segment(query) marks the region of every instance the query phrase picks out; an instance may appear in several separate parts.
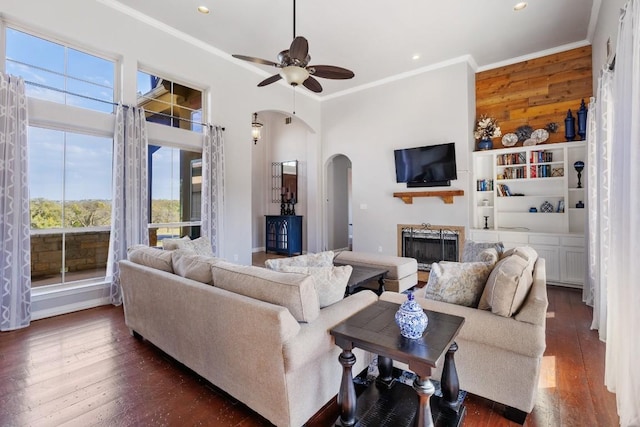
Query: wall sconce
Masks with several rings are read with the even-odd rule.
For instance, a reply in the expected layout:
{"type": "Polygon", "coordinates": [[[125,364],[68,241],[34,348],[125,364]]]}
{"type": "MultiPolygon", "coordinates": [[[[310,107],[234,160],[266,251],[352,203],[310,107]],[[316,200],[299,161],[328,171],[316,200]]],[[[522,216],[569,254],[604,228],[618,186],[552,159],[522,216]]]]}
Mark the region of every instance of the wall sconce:
{"type": "Polygon", "coordinates": [[[257,113],[253,113],[253,118],[251,126],[252,126],[252,138],[254,142],[255,145],[257,142],[261,137],[261,129],[264,125],[258,121],[257,117],[257,113]]]}

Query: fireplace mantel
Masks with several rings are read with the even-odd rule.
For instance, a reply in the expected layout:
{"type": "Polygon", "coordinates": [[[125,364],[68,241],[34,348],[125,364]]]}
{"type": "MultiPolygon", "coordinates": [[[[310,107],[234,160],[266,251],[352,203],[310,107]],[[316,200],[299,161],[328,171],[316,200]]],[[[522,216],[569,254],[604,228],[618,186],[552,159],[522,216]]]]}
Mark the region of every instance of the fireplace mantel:
{"type": "Polygon", "coordinates": [[[399,198],[404,201],[405,204],[413,204],[413,197],[441,197],[445,204],[452,204],[454,200],[453,199],[454,196],[464,196],[464,190],[448,190],[446,191],[426,191],[404,192],[395,192],[392,196],[399,198]]]}

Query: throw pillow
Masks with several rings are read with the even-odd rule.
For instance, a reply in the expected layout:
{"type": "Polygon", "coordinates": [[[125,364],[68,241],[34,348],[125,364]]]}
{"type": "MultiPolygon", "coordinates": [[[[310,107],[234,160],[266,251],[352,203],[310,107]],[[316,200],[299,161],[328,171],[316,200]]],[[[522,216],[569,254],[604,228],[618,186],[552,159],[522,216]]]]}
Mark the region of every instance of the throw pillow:
{"type": "Polygon", "coordinates": [[[180,249],[185,242],[191,240],[188,236],[184,236],[180,238],[167,238],[162,240],[162,248],[165,250],[173,250],[180,249]]]}
{"type": "Polygon", "coordinates": [[[516,255],[512,255],[504,258],[498,262],[489,276],[478,307],[479,309],[490,310],[495,314],[506,317],[510,317],[518,311],[525,299],[533,281],[531,270],[528,267],[528,261],[521,257],[516,255]]]}
{"type": "Polygon", "coordinates": [[[171,273],[173,273],[173,271],[171,252],[164,251],[157,248],[141,245],[135,245],[127,249],[128,260],[135,263],[171,273]]]}
{"type": "Polygon", "coordinates": [[[307,274],[313,277],[315,288],[319,298],[320,308],[323,308],[333,304],[343,299],[348,281],[354,267],[348,266],[322,267],[311,267],[283,266],[280,271],[307,274]]]}
{"type": "Polygon", "coordinates": [[[220,261],[211,267],[213,280],[216,287],[222,289],[259,300],[282,306],[288,309],[292,316],[299,322],[311,322],[319,316],[319,301],[312,277],[307,275],[286,273],[253,266],[246,266],[220,261]]]}
{"type": "Polygon", "coordinates": [[[477,257],[476,262],[484,262],[489,263],[493,266],[497,263],[500,257],[496,249],[494,248],[488,248],[483,250],[479,253],[477,257]]]}
{"type": "Polygon", "coordinates": [[[265,261],[265,266],[272,270],[281,270],[281,267],[286,266],[311,267],[328,267],[333,266],[334,251],[323,251],[325,252],[306,254],[293,257],[269,259],[265,261]]]}
{"type": "Polygon", "coordinates": [[[197,254],[188,249],[178,249],[170,252],[174,271],[177,275],[207,284],[214,285],[211,270],[211,266],[220,261],[218,258],[197,254]]]}
{"type": "Polygon", "coordinates": [[[461,263],[440,261],[442,262],[432,264],[427,285],[425,286],[424,297],[429,299],[471,307],[477,307],[481,295],[488,277],[494,264],[482,262],[477,262],[461,263]]]}
{"type": "Polygon", "coordinates": [[[504,246],[502,242],[476,242],[469,240],[465,240],[462,258],[462,262],[476,262],[478,257],[479,253],[488,248],[494,248],[497,250],[498,254],[502,254],[504,251],[504,246]]]}

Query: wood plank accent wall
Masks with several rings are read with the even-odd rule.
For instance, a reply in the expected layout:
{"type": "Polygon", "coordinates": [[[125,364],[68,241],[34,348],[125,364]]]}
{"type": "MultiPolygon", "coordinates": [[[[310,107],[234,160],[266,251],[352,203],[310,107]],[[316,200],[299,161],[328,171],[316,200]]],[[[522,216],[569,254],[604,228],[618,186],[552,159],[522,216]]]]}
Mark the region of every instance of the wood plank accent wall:
{"type": "MultiPolygon", "coordinates": [[[[550,134],[549,138],[545,143],[565,142],[565,130],[564,121],[568,109],[571,109],[577,125],[577,111],[583,98],[587,106],[592,95],[592,52],[591,45],[482,72],[476,74],[476,118],[483,114],[496,118],[503,134],[513,132],[520,126],[529,124],[533,129],[544,128],[549,122],[557,122],[559,131],[550,134]]],[[[500,137],[493,140],[494,149],[503,148],[500,137]]],[[[521,141],[515,146],[522,146],[521,141]]]]}

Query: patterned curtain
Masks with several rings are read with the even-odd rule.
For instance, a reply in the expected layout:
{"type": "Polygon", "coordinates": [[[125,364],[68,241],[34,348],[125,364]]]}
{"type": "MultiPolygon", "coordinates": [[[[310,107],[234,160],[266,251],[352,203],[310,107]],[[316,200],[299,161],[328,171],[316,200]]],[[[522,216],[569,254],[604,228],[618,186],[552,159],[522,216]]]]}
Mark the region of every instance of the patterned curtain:
{"type": "Polygon", "coordinates": [[[118,264],[118,260],[127,259],[127,248],[133,245],[140,244],[148,245],[149,195],[147,169],[148,155],[147,130],[144,109],[118,105],[116,112],[116,118],[114,138],[113,163],[112,211],[110,241],[107,268],[107,277],[111,277],[111,302],[116,305],[120,305],[122,301],[118,264]]]}
{"type": "Polygon", "coordinates": [[[28,164],[27,131],[28,126],[27,103],[23,79],[0,73],[0,331],[7,331],[25,327],[30,324],[31,314],[30,226],[30,214],[28,180],[28,164]]]}
{"type": "Polygon", "coordinates": [[[610,207],[611,155],[613,135],[613,92],[613,75],[610,70],[604,69],[598,81],[597,98],[591,101],[588,114],[587,143],[588,149],[587,156],[587,182],[589,182],[587,197],[587,218],[588,222],[587,245],[587,282],[583,289],[583,300],[593,307],[593,319],[591,328],[599,330],[599,336],[602,341],[606,341],[607,309],[607,284],[608,280],[607,269],[610,251],[610,207]]]}
{"type": "Polygon", "coordinates": [[[209,238],[211,242],[213,254],[219,257],[220,243],[220,231],[222,228],[222,215],[224,191],[224,145],[221,127],[209,125],[205,127],[202,156],[203,165],[202,174],[202,197],[201,220],[201,235],[209,238]]]}

